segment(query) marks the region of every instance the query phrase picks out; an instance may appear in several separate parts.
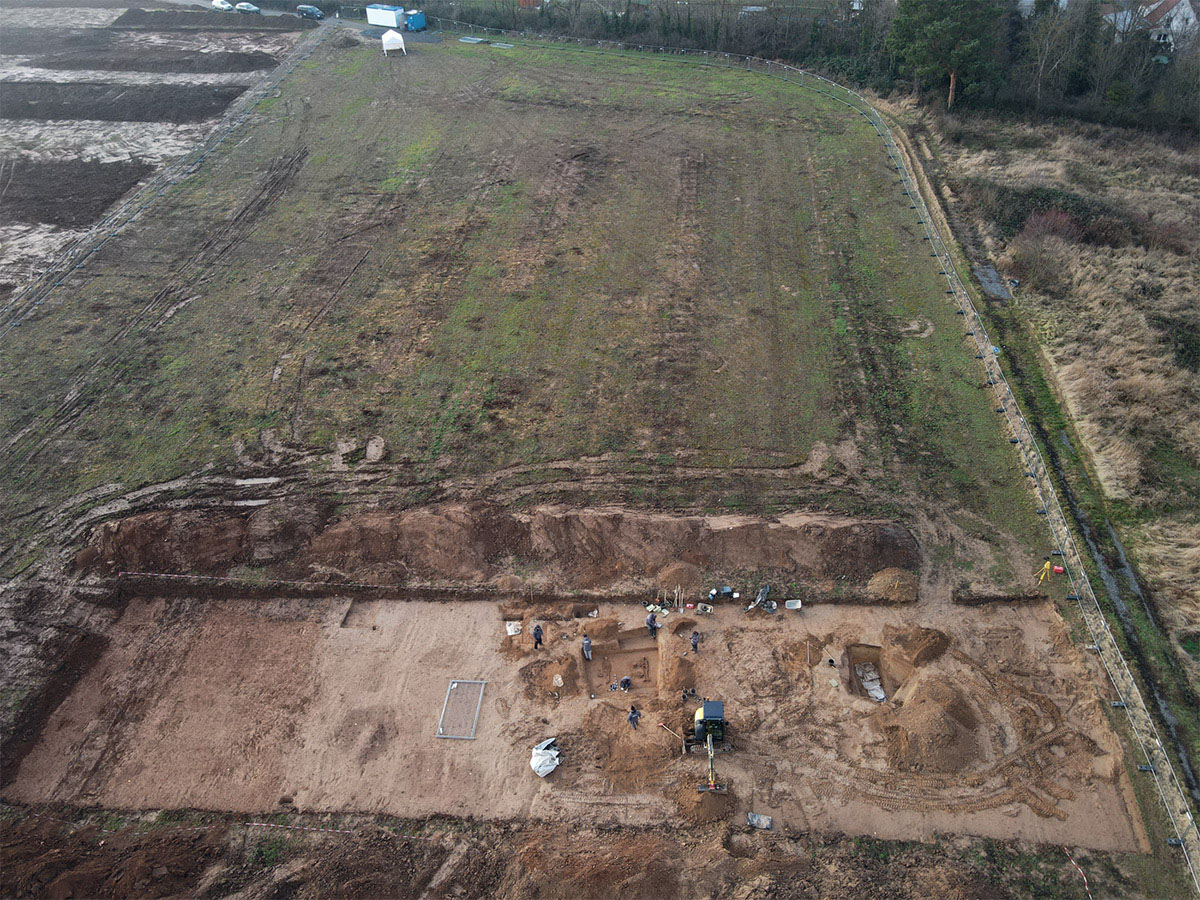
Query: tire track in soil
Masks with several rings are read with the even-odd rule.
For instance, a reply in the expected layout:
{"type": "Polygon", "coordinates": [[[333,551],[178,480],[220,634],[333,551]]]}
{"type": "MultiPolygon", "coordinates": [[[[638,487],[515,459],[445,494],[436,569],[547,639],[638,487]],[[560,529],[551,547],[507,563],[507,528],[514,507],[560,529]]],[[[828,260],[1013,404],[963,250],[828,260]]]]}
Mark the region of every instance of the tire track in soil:
{"type": "Polygon", "coordinates": [[[68,429],[101,397],[101,387],[122,381],[141,361],[141,347],[129,339],[145,330],[153,330],[157,314],[186,299],[183,294],[191,283],[187,276],[200,269],[203,282],[203,269],[219,262],[252,231],[257,221],[294,180],[307,155],[307,149],[301,148],[293,154],[276,159],[254,193],[223,227],[213,227],[198,249],[179,266],[164,286],[158,289],[141,308],[101,344],[112,349],[95,360],[77,377],[63,400],[43,424],[27,427],[37,414],[31,414],[17,426],[17,436],[8,442],[9,458],[3,469],[16,473],[23,471],[54,439],[68,429]]]}

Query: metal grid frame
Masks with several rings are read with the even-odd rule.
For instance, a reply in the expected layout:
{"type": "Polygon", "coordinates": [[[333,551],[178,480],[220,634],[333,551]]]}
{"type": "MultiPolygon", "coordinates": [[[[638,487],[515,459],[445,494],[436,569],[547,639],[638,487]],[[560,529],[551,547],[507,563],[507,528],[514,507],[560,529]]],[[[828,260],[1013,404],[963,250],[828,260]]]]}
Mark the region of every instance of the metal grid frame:
{"type": "Polygon", "coordinates": [[[452,679],[448,686],[438,724],[436,737],[445,739],[468,740],[474,740],[475,736],[484,693],[488,681],[482,680],[452,679]],[[479,685],[479,692],[475,712],[472,720],[469,734],[460,735],[444,734],[444,720],[451,696],[452,691],[456,690],[460,685],[479,685]]]}

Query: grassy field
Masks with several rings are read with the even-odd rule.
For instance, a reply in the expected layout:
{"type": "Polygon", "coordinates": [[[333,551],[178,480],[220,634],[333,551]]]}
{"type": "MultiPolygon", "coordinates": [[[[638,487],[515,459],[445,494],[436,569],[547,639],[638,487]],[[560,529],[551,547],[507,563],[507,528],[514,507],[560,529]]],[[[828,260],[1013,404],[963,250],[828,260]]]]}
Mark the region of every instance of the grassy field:
{"type": "Polygon", "coordinates": [[[448,42],[416,45],[407,58],[386,59],[371,47],[320,50],[259,107],[260,117],[54,294],[54,301],[0,346],[0,421],[12,442],[1,472],[6,541],[29,535],[42,508],[99,485],[158,483],[209,465],[241,471],[274,455],[324,471],[336,442],[383,437],[391,466],[428,481],[525,467],[522,478],[535,481],[556,461],[601,457],[612,478],[571,500],[677,508],[764,511],[810,506],[908,516],[914,507],[949,515],[978,537],[1038,546],[1037,519],[933,260],[874,131],[845,108],[796,86],[741,71],[523,46],[508,50],[448,42]],[[711,480],[683,487],[669,477],[683,465],[713,468],[711,480]],[[655,482],[623,477],[651,469],[665,476],[655,482]]]}

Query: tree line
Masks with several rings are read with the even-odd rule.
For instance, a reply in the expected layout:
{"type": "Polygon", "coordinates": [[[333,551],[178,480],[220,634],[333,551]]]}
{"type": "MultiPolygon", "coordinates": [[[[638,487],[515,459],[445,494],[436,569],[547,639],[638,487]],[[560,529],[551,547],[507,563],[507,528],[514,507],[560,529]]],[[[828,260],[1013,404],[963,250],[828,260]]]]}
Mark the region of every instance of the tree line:
{"type": "Polygon", "coordinates": [[[1193,30],[1163,42],[1141,13],[1151,0],[1032,0],[816,0],[731,2],[727,0],[540,0],[462,0],[432,0],[425,9],[432,15],[498,28],[568,34],[580,37],[735,53],[789,61],[885,93],[910,86],[944,108],[961,107],[1071,116],[1092,121],[1169,130],[1200,131],[1200,36],[1193,30]]]}

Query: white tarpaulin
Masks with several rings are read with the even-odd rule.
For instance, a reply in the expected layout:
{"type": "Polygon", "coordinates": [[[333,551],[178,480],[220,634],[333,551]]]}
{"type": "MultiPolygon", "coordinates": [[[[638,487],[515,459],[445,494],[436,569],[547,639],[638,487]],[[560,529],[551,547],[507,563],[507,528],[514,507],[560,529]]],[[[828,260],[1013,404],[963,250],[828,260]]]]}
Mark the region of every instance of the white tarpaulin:
{"type": "Polygon", "coordinates": [[[530,764],[534,772],[540,777],[545,777],[557,768],[561,761],[560,752],[552,746],[557,738],[551,738],[536,745],[532,750],[530,764]]]}
{"type": "Polygon", "coordinates": [[[384,54],[387,55],[389,51],[394,51],[399,50],[406,56],[406,51],[403,38],[401,34],[394,30],[388,30],[381,36],[381,41],[384,54]]]}

